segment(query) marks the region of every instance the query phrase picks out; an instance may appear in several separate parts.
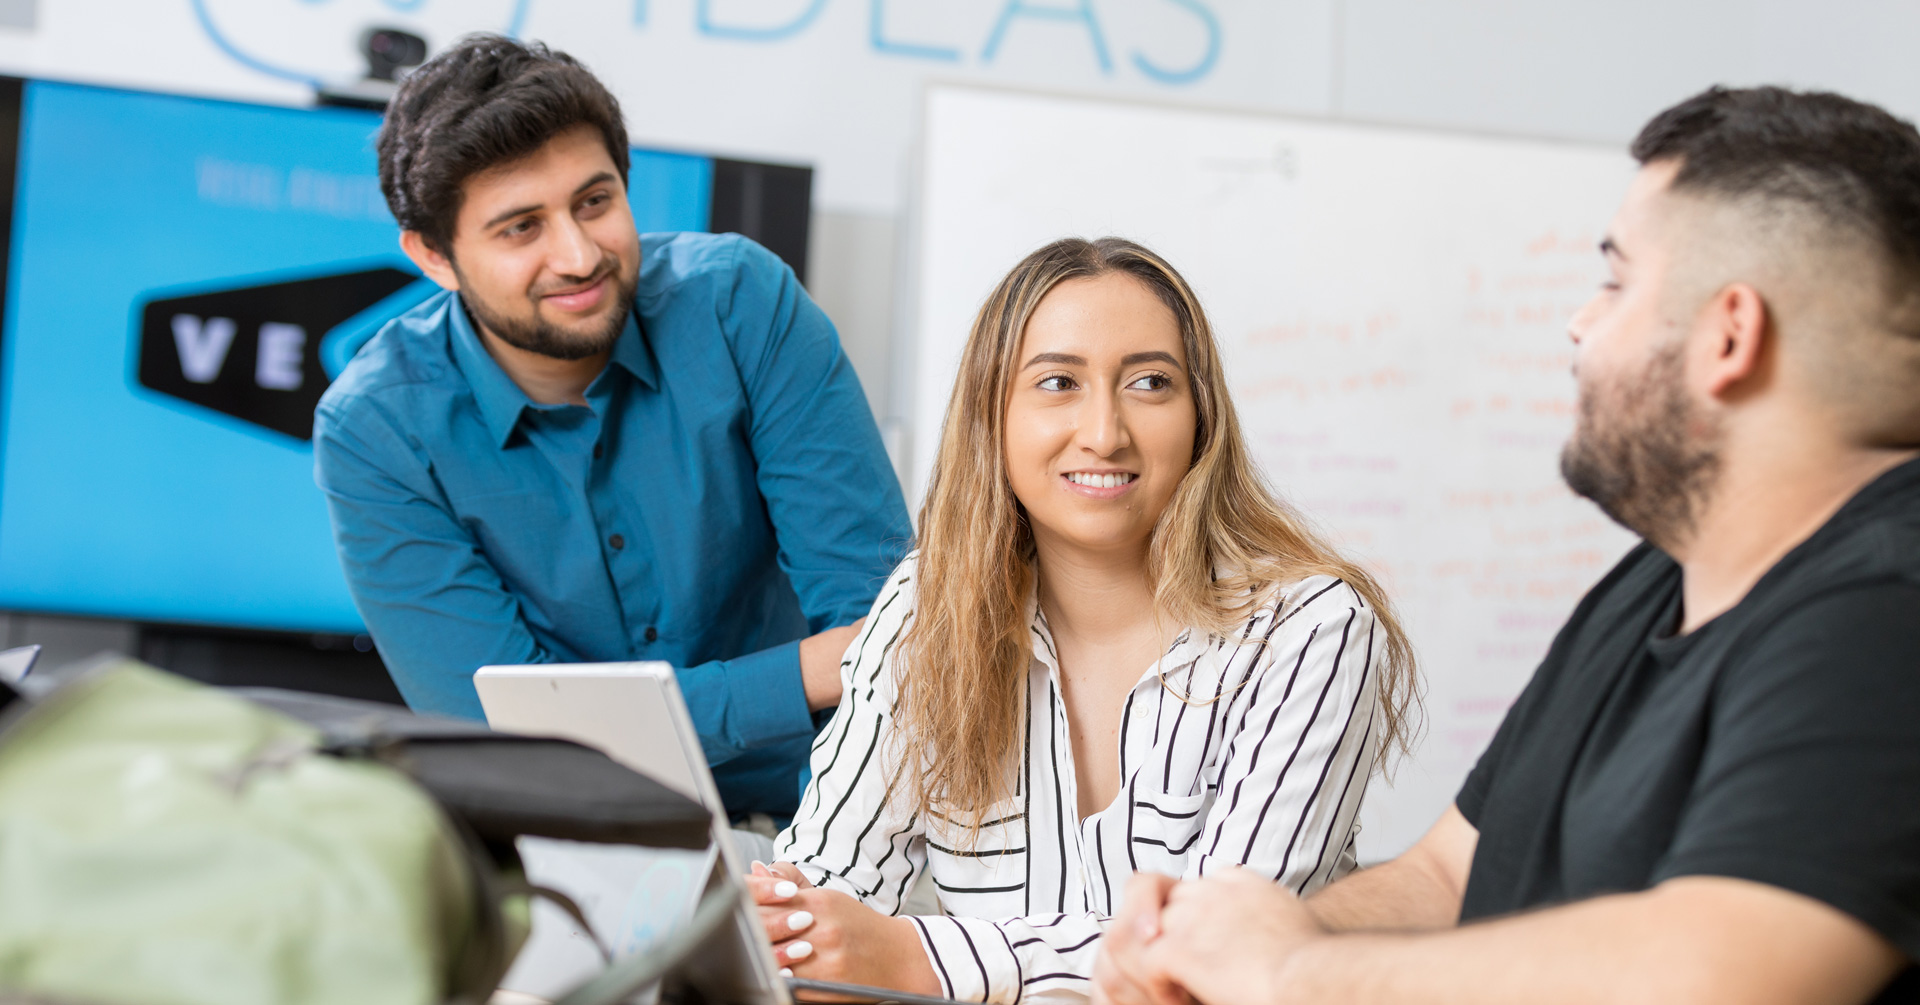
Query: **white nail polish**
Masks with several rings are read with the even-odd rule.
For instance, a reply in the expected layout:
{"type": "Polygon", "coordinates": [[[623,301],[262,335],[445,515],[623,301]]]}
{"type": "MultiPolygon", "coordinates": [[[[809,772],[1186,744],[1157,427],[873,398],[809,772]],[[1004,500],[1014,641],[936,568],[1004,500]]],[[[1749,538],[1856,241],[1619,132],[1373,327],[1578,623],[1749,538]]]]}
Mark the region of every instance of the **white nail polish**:
{"type": "Polygon", "coordinates": [[[813,948],[809,942],[803,940],[790,943],[784,951],[790,961],[797,961],[805,959],[812,955],[813,948]]]}
{"type": "Polygon", "coordinates": [[[774,886],[774,895],[781,899],[787,899],[796,896],[798,892],[798,888],[796,884],[791,881],[781,881],[774,886]]]}
{"type": "Polygon", "coordinates": [[[799,932],[812,925],[815,919],[811,913],[806,911],[798,911],[789,915],[787,923],[790,931],[799,932]]]}
{"type": "Polygon", "coordinates": [[[790,978],[794,976],[793,972],[791,968],[781,968],[780,975],[785,978],[790,978]]]}

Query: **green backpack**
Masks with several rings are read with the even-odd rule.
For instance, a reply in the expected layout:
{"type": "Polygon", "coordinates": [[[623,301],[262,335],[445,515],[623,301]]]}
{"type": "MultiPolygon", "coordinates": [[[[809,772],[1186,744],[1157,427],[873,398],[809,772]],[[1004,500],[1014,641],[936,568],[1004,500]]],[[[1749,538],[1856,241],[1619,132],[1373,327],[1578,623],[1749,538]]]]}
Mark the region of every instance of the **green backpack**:
{"type": "Polygon", "coordinates": [[[123,658],[106,661],[32,702],[14,698],[0,715],[0,997],[109,1005],[428,1005],[486,1001],[526,934],[528,888],[519,879],[512,838],[525,832],[596,841],[703,847],[709,817],[693,803],[575,743],[493,734],[478,726],[316,696],[222,692],[123,658]]]}

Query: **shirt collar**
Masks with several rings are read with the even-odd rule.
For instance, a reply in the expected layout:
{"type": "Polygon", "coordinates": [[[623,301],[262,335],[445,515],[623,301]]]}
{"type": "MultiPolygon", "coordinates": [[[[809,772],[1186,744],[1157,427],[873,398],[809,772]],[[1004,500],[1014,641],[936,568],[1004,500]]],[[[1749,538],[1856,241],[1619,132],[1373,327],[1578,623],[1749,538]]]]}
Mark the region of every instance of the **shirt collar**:
{"type": "Polygon", "coordinates": [[[614,344],[610,362],[624,368],[641,384],[651,390],[658,390],[657,369],[639,321],[638,305],[630,312],[622,332],[614,344]]]}
{"type": "Polygon", "coordinates": [[[457,292],[449,298],[447,309],[451,343],[455,360],[472,390],[483,419],[496,445],[504,449],[516,426],[522,411],[533,403],[498,365],[482,344],[470,321],[462,299],[457,292]]]}
{"type": "MultiPolygon", "coordinates": [[[[503,370],[487,351],[473,327],[458,293],[449,297],[448,320],[454,357],[472,389],[483,419],[497,447],[503,448],[507,445],[524,411],[535,404],[503,370]]],[[[649,389],[658,389],[657,369],[641,334],[636,314],[630,313],[621,333],[615,341],[608,370],[600,375],[589,390],[590,398],[605,392],[612,364],[616,364],[649,389]]]]}

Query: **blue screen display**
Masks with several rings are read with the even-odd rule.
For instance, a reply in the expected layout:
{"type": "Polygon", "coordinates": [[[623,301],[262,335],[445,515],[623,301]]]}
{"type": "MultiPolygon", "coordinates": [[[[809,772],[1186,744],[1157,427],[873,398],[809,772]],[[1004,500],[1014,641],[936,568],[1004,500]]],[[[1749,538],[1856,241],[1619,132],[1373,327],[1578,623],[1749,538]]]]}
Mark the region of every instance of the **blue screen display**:
{"type": "MultiPolygon", "coordinates": [[[[324,499],[312,481],[311,404],[352,349],[383,322],[431,290],[397,249],[398,232],[379,192],[373,147],[378,115],[351,110],[279,108],[29,81],[24,91],[0,378],[0,609],[308,631],[361,631],[335,555],[324,499]]],[[[635,150],[630,188],[640,230],[706,230],[713,171],[711,159],[683,154],[635,150]]]]}

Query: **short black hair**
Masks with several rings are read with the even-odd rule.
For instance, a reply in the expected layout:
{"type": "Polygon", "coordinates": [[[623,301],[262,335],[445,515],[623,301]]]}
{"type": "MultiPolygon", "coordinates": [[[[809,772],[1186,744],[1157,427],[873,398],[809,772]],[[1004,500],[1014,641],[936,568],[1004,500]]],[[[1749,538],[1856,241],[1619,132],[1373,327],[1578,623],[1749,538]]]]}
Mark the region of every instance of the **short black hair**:
{"type": "Polygon", "coordinates": [[[419,232],[428,245],[449,256],[464,182],[480,171],[530,155],[558,133],[583,124],[597,128],[623,180],[629,169],[628,140],[618,102],[603,84],[575,59],[537,42],[527,43],[489,33],[467,36],[407,75],[391,102],[376,143],[380,183],[390,209],[401,228],[419,232]]]}
{"type": "Polygon", "coordinates": [[[1920,338],[1920,324],[1912,299],[1920,289],[1920,132],[1911,124],[1874,105],[1829,92],[1801,92],[1779,87],[1733,89],[1715,86],[1660,113],[1645,125],[1630,150],[1640,164],[1672,160],[1680,165],[1670,185],[1673,190],[1736,200],[1752,200],[1811,213],[1823,225],[1863,236],[1877,248],[1888,269],[1897,331],[1920,338]]]}

